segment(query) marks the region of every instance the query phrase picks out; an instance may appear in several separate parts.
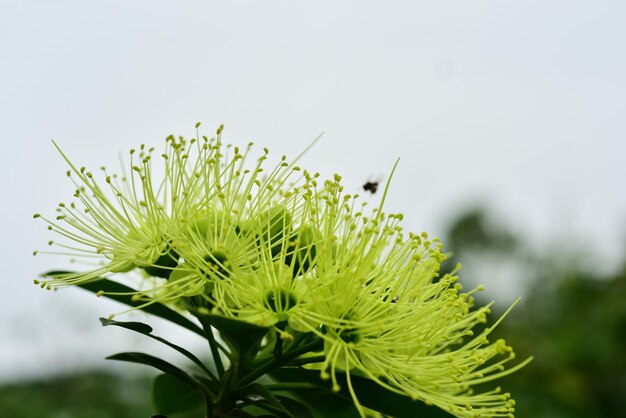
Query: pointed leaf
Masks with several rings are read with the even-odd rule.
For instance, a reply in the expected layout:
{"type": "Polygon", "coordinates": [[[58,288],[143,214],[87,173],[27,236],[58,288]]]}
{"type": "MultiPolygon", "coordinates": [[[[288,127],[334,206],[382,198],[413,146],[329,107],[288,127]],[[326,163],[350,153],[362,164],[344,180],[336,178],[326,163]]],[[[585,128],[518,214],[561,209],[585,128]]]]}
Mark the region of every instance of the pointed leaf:
{"type": "Polygon", "coordinates": [[[204,400],[200,392],[195,388],[167,374],[161,374],[156,377],[153,382],[152,393],[152,403],[156,412],[160,414],[169,414],[189,411],[202,408],[204,405],[204,400]]]}
{"type": "Polygon", "coordinates": [[[126,322],[116,321],[105,318],[98,318],[103,326],[118,326],[124,328],[146,335],[150,334],[153,330],[152,327],[147,324],[140,322],[126,322]]]}
{"type": "Polygon", "coordinates": [[[338,418],[360,418],[360,415],[352,400],[320,388],[312,388],[314,389],[298,390],[295,394],[296,398],[308,405],[315,418],[325,418],[329,417],[338,418]]]}
{"type": "MultiPolygon", "coordinates": [[[[275,395],[275,397],[290,414],[295,418],[313,418],[313,415],[310,409],[303,403],[293,398],[281,395],[275,395]]],[[[332,415],[335,417],[337,415],[332,415]]]]}
{"type": "Polygon", "coordinates": [[[103,326],[118,326],[124,328],[129,329],[147,336],[164,344],[172,348],[185,356],[197,365],[214,381],[219,380],[215,376],[198,357],[184,348],[168,341],[161,337],[151,334],[152,328],[147,324],[139,322],[128,322],[116,321],[105,318],[99,318],[103,326]]]}
{"type": "Polygon", "coordinates": [[[235,409],[229,413],[229,416],[235,418],[256,418],[256,416],[255,415],[239,409],[235,409]]]}
{"type": "Polygon", "coordinates": [[[279,413],[282,416],[286,416],[292,418],[292,415],[288,409],[282,404],[279,401],[271,392],[271,391],[261,384],[257,383],[253,383],[236,392],[239,396],[244,395],[257,395],[263,397],[263,407],[266,408],[266,405],[270,407],[271,411],[279,413]]]}
{"type": "Polygon", "coordinates": [[[279,417],[294,418],[313,418],[313,415],[308,406],[299,401],[288,396],[274,394],[266,387],[259,383],[253,383],[237,391],[238,397],[253,395],[257,395],[249,398],[262,397],[247,403],[264,409],[275,414],[279,417]]]}
{"type": "MultiPolygon", "coordinates": [[[[432,418],[450,418],[454,416],[439,408],[427,405],[420,401],[413,401],[410,397],[401,395],[386,389],[369,379],[360,376],[350,375],[352,385],[360,403],[366,407],[397,418],[413,418],[417,416],[432,418]]],[[[271,373],[271,376],[281,381],[297,381],[310,383],[332,393],[331,382],[321,380],[319,371],[296,368],[284,368],[271,373]]],[[[337,380],[341,390],[336,394],[350,400],[351,398],[345,373],[336,372],[337,380]]]]}
{"type": "Polygon", "coordinates": [[[202,322],[210,325],[218,330],[223,338],[229,342],[238,352],[242,354],[259,345],[261,340],[268,332],[269,328],[262,327],[246,322],[217,315],[200,313],[196,311],[194,313],[198,319],[202,322]]]}
{"type": "Polygon", "coordinates": [[[193,387],[199,387],[200,385],[196,380],[184,371],[168,362],[153,356],[144,353],[134,352],[123,352],[107,357],[108,360],[116,360],[148,365],[153,367],[193,387]]]}
{"type": "MultiPolygon", "coordinates": [[[[158,302],[154,302],[146,306],[146,300],[136,301],[132,299],[132,294],[137,294],[136,290],[111,280],[103,278],[100,278],[90,282],[79,284],[77,286],[90,292],[97,293],[101,291],[106,292],[103,296],[132,307],[136,307],[143,311],[170,321],[204,337],[204,331],[196,324],[177,312],[158,302]]],[[[70,273],[66,271],[52,271],[45,274],[46,275],[70,273]]]]}

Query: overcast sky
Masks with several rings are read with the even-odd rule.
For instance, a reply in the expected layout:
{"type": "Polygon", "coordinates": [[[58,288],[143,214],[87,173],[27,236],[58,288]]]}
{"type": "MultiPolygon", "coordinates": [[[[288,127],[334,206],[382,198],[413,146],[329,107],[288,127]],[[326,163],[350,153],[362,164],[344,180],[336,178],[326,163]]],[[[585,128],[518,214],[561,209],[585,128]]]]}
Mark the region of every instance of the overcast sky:
{"type": "MultiPolygon", "coordinates": [[[[64,264],[59,258],[31,258],[50,238],[42,223],[32,222],[33,212],[52,213],[57,203],[71,198],[72,188],[64,175],[66,167],[49,140],[55,139],[79,166],[116,166],[118,154],[142,142],[158,148],[169,133],[193,136],[198,120],[209,136],[221,122],[225,124],[224,141],[241,145],[251,140],[277,154],[295,155],[323,130],[324,138],[305,156],[302,165],[324,173],[341,172],[347,189],[357,191],[365,180],[388,174],[396,158],[401,157],[387,203],[388,210],[404,212],[408,229],[442,234],[448,221],[467,205],[483,203],[538,245],[585,245],[590,258],[610,262],[622,254],[626,227],[626,129],[625,125],[626,95],[626,3],[619,1],[476,1],[144,1],[18,1],[0,0],[0,91],[2,203],[4,266],[0,310],[0,380],[22,372],[33,374],[66,368],[74,362],[96,363],[115,350],[133,348],[120,330],[100,329],[96,318],[117,308],[74,291],[50,294],[30,284],[38,273],[64,264]],[[88,337],[75,340],[78,329],[88,337]]],[[[485,277],[480,280],[508,300],[521,289],[500,277],[485,277]]]]}

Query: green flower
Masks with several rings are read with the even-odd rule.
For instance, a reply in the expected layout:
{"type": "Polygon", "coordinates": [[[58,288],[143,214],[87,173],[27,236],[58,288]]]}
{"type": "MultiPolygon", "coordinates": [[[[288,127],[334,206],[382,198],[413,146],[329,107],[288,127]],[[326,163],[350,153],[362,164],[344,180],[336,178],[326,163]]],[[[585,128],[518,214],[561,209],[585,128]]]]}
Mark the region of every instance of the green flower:
{"type": "Polygon", "coordinates": [[[274,169],[266,173],[263,166],[268,157],[267,148],[254,163],[250,163],[251,144],[244,150],[221,143],[221,127],[215,140],[168,137],[162,158],[156,166],[163,174],[154,175],[151,150],[131,151],[130,170],[120,177],[103,172],[105,186],[100,186],[88,170],[76,168],[62,152],[71,169],[68,173],[77,186],[75,203],[60,205],[57,219],[44,218],[49,228],[66,239],[68,243],[50,242],[67,253],[100,264],[83,272],[58,274],[42,279],[41,285],[51,287],[84,283],[109,274],[141,269],[145,281],[134,295],[135,299],[203,310],[273,329],[285,341],[298,334],[323,341],[321,352],[311,356],[318,362],[307,366],[318,369],[338,389],[338,372],[346,372],[348,388],[362,415],[366,414],[350,381],[351,374],[367,377],[387,389],[442,408],[459,417],[500,417],[513,415],[514,402],[498,388],[477,394],[472,388],[517,370],[531,359],[507,369],[505,365],[515,358],[512,350],[503,340],[489,342],[488,338],[495,325],[474,336],[474,328],[486,323],[489,306],[475,309],[472,291],[463,294],[455,272],[440,277],[439,268],[445,257],[441,243],[425,234],[404,233],[401,214],[384,214],[385,189],[379,206],[371,210],[355,196],[344,194],[339,174],[325,181],[282,157],[274,169]]]}
{"type": "MultiPolygon", "coordinates": [[[[320,230],[339,232],[334,246],[317,245],[315,274],[323,286],[318,286],[308,313],[308,330],[324,339],[324,362],[315,368],[321,368],[323,378],[331,378],[335,389],[339,389],[336,375],[337,371],[347,372],[349,389],[356,404],[360,407],[357,394],[351,386],[349,375],[354,371],[371,379],[388,389],[445,409],[460,417],[489,417],[506,416],[514,410],[510,395],[500,393],[499,389],[490,392],[475,394],[471,387],[505,375],[524,365],[527,361],[509,370],[504,370],[504,364],[515,358],[512,351],[502,340],[490,345],[486,337],[494,327],[473,338],[472,328],[485,322],[489,307],[473,310],[473,292],[462,294],[455,275],[447,275],[437,280],[440,263],[445,259],[441,244],[436,240],[429,241],[427,234],[404,236],[400,224],[402,215],[385,215],[377,207],[368,218],[359,211],[352,213],[352,206],[345,203],[343,211],[326,209],[324,219],[327,226],[320,225],[320,230]]],[[[326,202],[350,201],[350,199],[331,199],[326,202]]]]}
{"type": "MultiPolygon", "coordinates": [[[[97,266],[81,273],[54,274],[41,281],[42,286],[54,287],[91,281],[108,273],[128,271],[138,267],[151,270],[150,274],[161,275],[177,263],[176,253],[172,249],[172,241],[176,230],[175,219],[186,207],[177,201],[181,192],[182,173],[180,168],[166,163],[166,175],[160,183],[153,182],[152,165],[152,149],[146,150],[143,144],[138,151],[130,150],[129,171],[122,171],[122,175],[109,174],[105,167],[101,167],[102,183],[97,182],[95,175],[84,167],[77,168],[58,147],[59,151],[70,167],[67,174],[77,188],[74,194],[75,201],[69,204],[60,203],[57,209],[58,215],[53,219],[36,214],[34,218],[42,218],[48,225],[48,229],[62,236],[60,241],[50,241],[49,245],[60,250],[41,252],[70,255],[74,260],[97,266]]],[[[173,140],[167,143],[169,155],[180,154],[180,148],[173,140]]]]}
{"type": "MultiPolygon", "coordinates": [[[[288,324],[295,330],[302,329],[302,323],[308,321],[311,289],[321,283],[312,273],[320,233],[313,224],[321,219],[316,213],[319,203],[312,191],[317,183],[317,174],[313,175],[288,162],[283,156],[276,168],[261,178],[262,164],[266,158],[267,150],[260,158],[254,171],[242,166],[246,158],[236,151],[231,161],[223,163],[231,168],[229,177],[220,179],[220,183],[234,192],[217,194],[209,187],[199,201],[199,207],[209,208],[193,221],[183,235],[185,244],[180,246],[180,253],[186,264],[196,274],[189,274],[186,278],[191,284],[203,280],[210,284],[210,290],[200,295],[208,306],[225,316],[243,320],[267,327],[273,326],[285,339],[291,335],[284,328],[288,324]]],[[[212,171],[207,169],[204,182],[211,183],[212,171]]]]}

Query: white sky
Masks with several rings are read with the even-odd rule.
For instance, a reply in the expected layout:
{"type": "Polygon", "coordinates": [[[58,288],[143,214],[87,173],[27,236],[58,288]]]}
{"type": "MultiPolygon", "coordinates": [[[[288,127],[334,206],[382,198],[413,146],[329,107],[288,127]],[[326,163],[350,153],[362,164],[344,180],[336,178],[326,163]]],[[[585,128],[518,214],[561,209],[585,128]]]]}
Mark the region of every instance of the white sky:
{"type": "MultiPolygon", "coordinates": [[[[295,155],[323,130],[326,136],[304,159],[302,165],[324,173],[341,172],[347,188],[356,191],[366,179],[388,173],[397,157],[401,158],[386,207],[404,213],[408,228],[441,234],[451,217],[468,204],[483,202],[538,245],[568,245],[579,242],[598,263],[621,256],[626,228],[626,148],[624,116],[626,108],[626,3],[619,1],[310,1],[46,1],[0,1],[0,93],[2,201],[4,271],[0,310],[0,380],[22,372],[34,375],[76,364],[103,363],[100,358],[119,349],[135,349],[121,330],[100,329],[96,318],[117,309],[72,290],[53,295],[31,285],[36,273],[63,265],[62,259],[32,258],[31,253],[50,239],[42,223],[32,221],[33,212],[51,213],[58,202],[71,198],[72,188],[64,176],[65,166],[49,141],[54,138],[79,165],[115,167],[118,153],[142,142],[158,147],[169,133],[193,136],[195,122],[202,120],[206,135],[224,122],[224,141],[243,144],[251,140],[277,154],[295,155]],[[76,341],[77,328],[87,336],[76,341]]],[[[508,299],[521,288],[501,277],[484,277],[481,281],[508,299]]]]}

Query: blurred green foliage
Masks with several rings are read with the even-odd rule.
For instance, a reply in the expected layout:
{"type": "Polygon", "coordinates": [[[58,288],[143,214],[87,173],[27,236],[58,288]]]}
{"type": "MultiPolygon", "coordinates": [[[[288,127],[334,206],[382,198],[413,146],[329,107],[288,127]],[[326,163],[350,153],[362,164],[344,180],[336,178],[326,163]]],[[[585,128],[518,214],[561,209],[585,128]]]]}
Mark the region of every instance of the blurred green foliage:
{"type": "Polygon", "coordinates": [[[521,309],[514,313],[499,332],[516,350],[518,356],[535,355],[535,361],[519,374],[510,376],[500,383],[516,396],[519,411],[527,411],[519,416],[542,418],[601,418],[626,416],[626,268],[617,274],[609,277],[571,273],[557,278],[547,277],[538,284],[521,309]]]}
{"type": "Polygon", "coordinates": [[[71,376],[53,377],[36,381],[15,383],[0,387],[0,415],[4,417],[19,418],[134,418],[151,416],[148,394],[149,384],[147,378],[128,378],[97,372],[86,372],[71,376]]]}
{"type": "MultiPolygon", "coordinates": [[[[455,252],[454,257],[444,268],[449,270],[456,261],[473,265],[489,260],[507,260],[523,271],[521,275],[530,286],[530,290],[521,303],[497,329],[493,338],[504,338],[514,347],[519,360],[532,356],[536,359],[524,369],[499,381],[499,385],[512,393],[517,402],[517,416],[539,418],[601,418],[626,417],[626,257],[622,262],[622,267],[612,274],[600,274],[582,261],[593,259],[593,251],[579,254],[557,248],[549,252],[535,250],[521,238],[496,221],[485,210],[473,209],[459,216],[451,225],[444,243],[455,252]]],[[[494,312],[495,316],[503,312],[494,312]]]]}
{"type": "MultiPolygon", "coordinates": [[[[498,382],[517,399],[517,416],[539,418],[601,418],[626,417],[626,259],[619,271],[609,275],[602,275],[576,262],[587,254],[542,253],[535,254],[521,237],[494,221],[486,210],[475,209],[466,212],[452,222],[444,242],[455,251],[454,261],[444,265],[443,270],[450,270],[456,261],[478,264],[487,259],[507,259],[523,270],[524,279],[530,283],[530,291],[524,300],[498,328],[495,337],[505,338],[516,350],[519,359],[535,356],[535,361],[519,372],[498,382]]],[[[89,372],[70,376],[10,384],[0,387],[0,415],[13,418],[142,418],[151,416],[150,395],[150,379],[147,375],[130,378],[95,372],[89,372]]]]}

